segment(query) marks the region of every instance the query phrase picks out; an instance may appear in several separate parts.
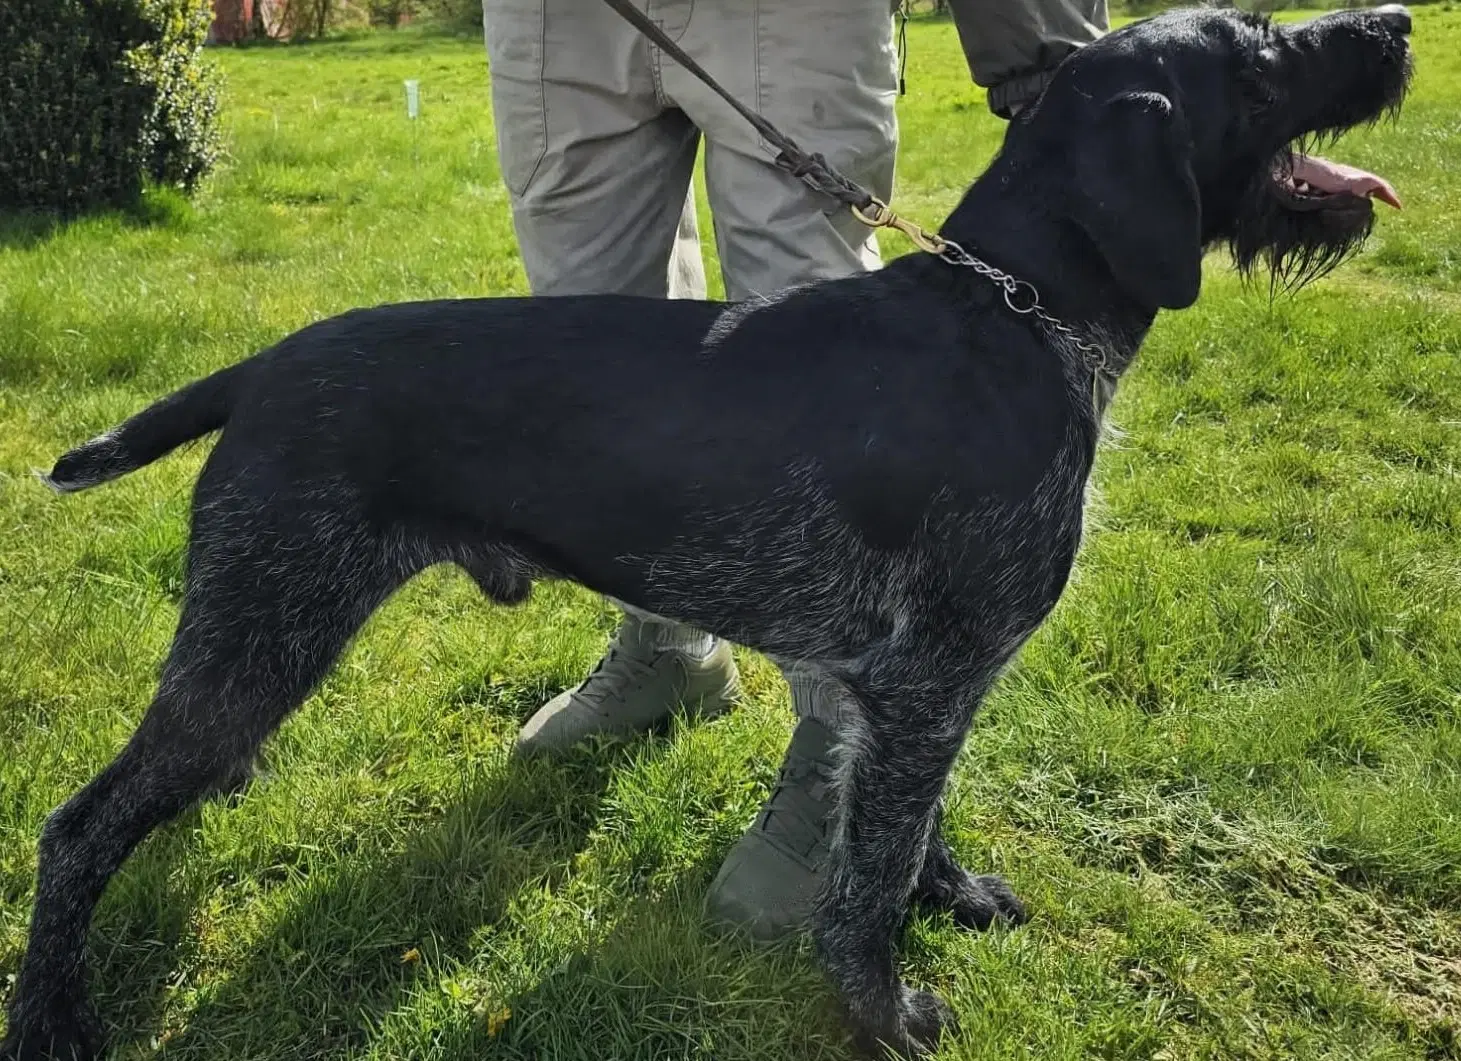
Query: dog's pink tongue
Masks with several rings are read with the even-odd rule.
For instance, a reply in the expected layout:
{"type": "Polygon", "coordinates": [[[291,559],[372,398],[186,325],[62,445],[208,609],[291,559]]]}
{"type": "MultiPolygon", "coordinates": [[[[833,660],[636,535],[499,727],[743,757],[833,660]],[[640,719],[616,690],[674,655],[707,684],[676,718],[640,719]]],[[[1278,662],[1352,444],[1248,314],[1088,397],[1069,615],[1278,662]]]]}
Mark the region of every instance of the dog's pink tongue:
{"type": "Polygon", "coordinates": [[[1324,192],[1332,194],[1346,193],[1357,196],[1376,198],[1397,209],[1401,209],[1402,205],[1393,187],[1381,177],[1360,169],[1319,157],[1300,155],[1295,157],[1292,169],[1294,181],[1302,181],[1324,192]]]}

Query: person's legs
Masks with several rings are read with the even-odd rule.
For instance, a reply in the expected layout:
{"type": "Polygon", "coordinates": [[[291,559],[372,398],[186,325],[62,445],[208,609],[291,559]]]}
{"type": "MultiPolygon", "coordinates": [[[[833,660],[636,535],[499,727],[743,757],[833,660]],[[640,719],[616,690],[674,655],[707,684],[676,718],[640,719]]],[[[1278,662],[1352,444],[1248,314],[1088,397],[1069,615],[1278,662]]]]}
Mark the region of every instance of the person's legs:
{"type": "MultiPolygon", "coordinates": [[[[897,142],[897,77],[891,0],[722,0],[714,5],[696,4],[681,42],[732,94],[753,107],[806,150],[823,154],[836,167],[885,200],[892,192],[897,142]]],[[[874,235],[844,206],[818,194],[774,165],[775,151],[721,99],[687,72],[664,60],[662,76],[666,92],[706,135],[706,181],[728,299],[736,300],[819,279],[837,278],[880,266],[874,235]]],[[[689,6],[689,0],[675,0],[674,7],[689,6]]]]}
{"type": "Polygon", "coordinates": [[[515,229],[528,281],[535,295],[618,293],[666,297],[674,276],[680,297],[704,297],[705,285],[689,190],[700,133],[683,113],[665,103],[657,88],[647,43],[609,7],[562,0],[484,0],[484,22],[500,169],[510,197],[515,229]]]}
{"type": "MultiPolygon", "coordinates": [[[[752,106],[805,149],[824,154],[832,164],[886,200],[891,195],[896,151],[896,61],[891,0],[724,0],[710,5],[671,0],[654,9],[687,50],[736,97],[752,106]]],[[[874,235],[844,207],[818,195],[774,165],[775,152],[722,100],[686,71],[663,59],[660,74],[666,93],[707,136],[706,179],[728,298],[739,300],[815,280],[842,277],[880,266],[874,235]]],[[[832,803],[833,746],[838,735],[845,691],[834,680],[806,666],[782,663],[798,722],[776,786],[749,831],[730,853],[709,890],[709,914],[766,939],[806,928],[826,864],[832,803]]]]}
{"type": "Polygon", "coordinates": [[[989,109],[1006,119],[1039,98],[1055,68],[1070,53],[1102,36],[1109,28],[1107,0],[951,0],[952,14],[974,82],[988,90],[989,109]]]}
{"type": "MultiPolygon", "coordinates": [[[[663,98],[647,42],[608,7],[563,0],[484,0],[484,19],[499,156],[525,269],[534,295],[617,293],[703,299],[707,291],[690,184],[700,135],[689,119],[663,98]]],[[[584,683],[549,702],[524,727],[518,743],[523,750],[561,750],[594,733],[641,730],[664,720],[680,703],[709,714],[726,708],[739,690],[730,648],[698,631],[630,611],[600,664],[584,683]]]]}

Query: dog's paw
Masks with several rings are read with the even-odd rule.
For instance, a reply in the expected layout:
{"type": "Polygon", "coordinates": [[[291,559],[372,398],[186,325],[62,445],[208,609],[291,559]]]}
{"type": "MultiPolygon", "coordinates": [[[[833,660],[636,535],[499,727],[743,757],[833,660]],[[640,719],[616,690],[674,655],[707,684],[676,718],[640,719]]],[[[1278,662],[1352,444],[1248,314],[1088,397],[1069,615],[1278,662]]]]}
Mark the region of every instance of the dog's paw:
{"type": "Polygon", "coordinates": [[[1019,925],[1028,921],[1028,914],[1023,904],[1001,877],[994,875],[966,875],[967,879],[957,891],[949,908],[955,922],[962,927],[983,931],[997,923],[1019,925]]]}
{"type": "Polygon", "coordinates": [[[957,1018],[947,1003],[936,994],[905,987],[903,997],[904,1022],[907,1039],[907,1050],[904,1056],[919,1057],[933,1052],[945,1032],[951,1033],[957,1030],[957,1018]]]}
{"type": "Polygon", "coordinates": [[[1029,919],[1023,904],[1002,878],[994,875],[976,875],[960,870],[957,879],[940,881],[938,887],[927,892],[919,897],[921,902],[935,909],[947,910],[957,924],[966,929],[983,931],[995,924],[1021,925],[1029,919]]]}
{"type": "Polygon", "coordinates": [[[88,1004],[83,1003],[73,1006],[54,1006],[39,1014],[12,1014],[7,1034],[0,1043],[0,1061],[92,1061],[100,1055],[105,1041],[101,1026],[88,1004]]]}
{"type": "Polygon", "coordinates": [[[865,1027],[859,1033],[858,1042],[864,1053],[871,1057],[883,1058],[892,1057],[916,1061],[930,1056],[937,1048],[943,1033],[957,1030],[957,1019],[948,1005],[937,995],[900,985],[900,995],[894,1018],[882,1028],[865,1027]]]}

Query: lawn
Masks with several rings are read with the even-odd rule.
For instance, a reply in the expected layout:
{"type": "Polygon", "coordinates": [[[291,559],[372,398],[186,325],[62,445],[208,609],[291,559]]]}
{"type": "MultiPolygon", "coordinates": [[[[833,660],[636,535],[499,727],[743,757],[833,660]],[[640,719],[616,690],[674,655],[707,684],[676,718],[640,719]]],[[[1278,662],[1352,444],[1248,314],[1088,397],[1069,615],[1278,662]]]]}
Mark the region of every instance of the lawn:
{"type": "MultiPolygon", "coordinates": [[[[1461,1056],[1461,122],[1461,11],[1417,9],[1418,82],[1401,122],[1351,134],[1331,153],[1390,176],[1408,208],[1385,216],[1363,257],[1292,299],[1246,289],[1214,258],[1200,305],[1160,320],[1113,408],[1121,429],[1098,461],[1099,503],[1075,584],[982,713],[953,781],[950,841],[968,864],[1004,872],[1032,908],[1030,925],[977,937],[938,917],[912,921],[902,949],[907,978],[949,996],[964,1021],[943,1058],[1444,1058],[1461,1056]]],[[[112,884],[92,934],[96,996],[121,1059],[831,1059],[851,1056],[833,1002],[805,947],[757,948],[711,933],[699,919],[708,880],[767,792],[792,721],[776,670],[747,655],[748,704],[722,721],[539,763],[509,759],[513,731],[542,698],[577,679],[599,654],[615,613],[585,592],[549,585],[519,611],[492,610],[464,576],[443,568],[416,580],[375,617],[331,679],[269,746],[266,775],[231,807],[213,802],[153,837],[112,884]]],[[[153,195],[142,215],[0,228],[0,976],[13,975],[24,938],[41,820],[119,748],[146,705],[176,617],[189,489],[206,447],[178,455],[107,488],[62,501],[35,484],[29,471],[168,390],[345,307],[426,296],[502,294],[526,289],[495,164],[481,41],[405,31],[306,46],[225,52],[228,161],[196,201],[153,195]],[[422,118],[405,120],[401,80],[422,80],[422,118]]],[[[1001,133],[965,72],[950,26],[913,25],[898,202],[932,225],[989,158],[1001,133]]]]}

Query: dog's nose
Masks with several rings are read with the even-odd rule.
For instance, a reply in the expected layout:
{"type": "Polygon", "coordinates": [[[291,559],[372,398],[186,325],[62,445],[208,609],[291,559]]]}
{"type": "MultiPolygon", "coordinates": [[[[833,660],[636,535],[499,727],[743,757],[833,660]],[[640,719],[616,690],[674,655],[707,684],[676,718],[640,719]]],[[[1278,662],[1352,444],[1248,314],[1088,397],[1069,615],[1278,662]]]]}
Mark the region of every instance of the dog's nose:
{"type": "Polygon", "coordinates": [[[1403,34],[1410,35],[1412,27],[1412,19],[1409,11],[1404,5],[1396,3],[1381,5],[1374,9],[1374,13],[1382,18],[1387,25],[1403,34]]]}

